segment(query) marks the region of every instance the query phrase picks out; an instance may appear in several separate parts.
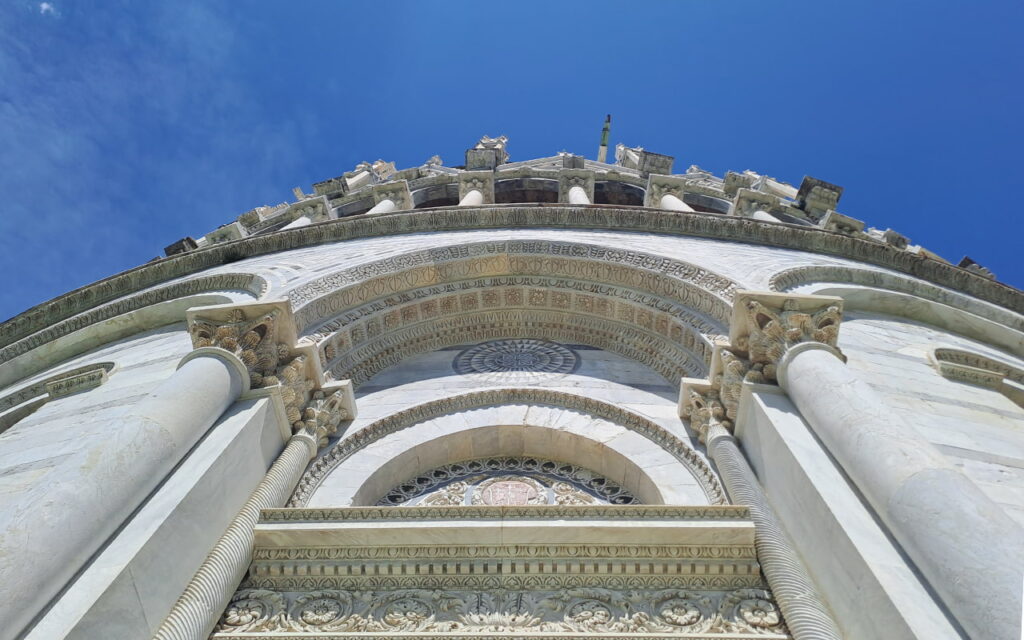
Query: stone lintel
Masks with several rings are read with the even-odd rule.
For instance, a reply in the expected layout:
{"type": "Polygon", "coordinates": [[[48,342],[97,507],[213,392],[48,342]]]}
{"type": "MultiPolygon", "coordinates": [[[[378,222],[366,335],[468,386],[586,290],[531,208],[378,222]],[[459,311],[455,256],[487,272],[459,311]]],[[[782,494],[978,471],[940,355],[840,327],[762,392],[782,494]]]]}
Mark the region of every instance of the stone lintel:
{"type": "Polygon", "coordinates": [[[218,243],[238,240],[248,236],[249,232],[241,222],[235,221],[224,225],[208,233],[204,236],[207,242],[212,243],[218,243]]]}
{"type": "Polygon", "coordinates": [[[459,174],[459,200],[461,201],[470,190],[478,190],[482,193],[484,200],[484,204],[490,204],[494,203],[494,187],[495,181],[493,171],[467,171],[459,174]]]}
{"type": "Polygon", "coordinates": [[[164,248],[165,255],[169,257],[176,254],[185,253],[194,250],[199,247],[196,242],[192,237],[187,236],[164,248]]]}
{"type": "Polygon", "coordinates": [[[347,181],[344,175],[313,184],[314,194],[321,196],[335,196],[347,194],[349,190],[347,181]]]}
{"type": "Polygon", "coordinates": [[[568,196],[570,188],[574,186],[582,187],[586,191],[588,199],[592,203],[594,202],[595,172],[590,170],[578,169],[563,169],[558,172],[559,186],[559,202],[568,202],[568,196]]]}

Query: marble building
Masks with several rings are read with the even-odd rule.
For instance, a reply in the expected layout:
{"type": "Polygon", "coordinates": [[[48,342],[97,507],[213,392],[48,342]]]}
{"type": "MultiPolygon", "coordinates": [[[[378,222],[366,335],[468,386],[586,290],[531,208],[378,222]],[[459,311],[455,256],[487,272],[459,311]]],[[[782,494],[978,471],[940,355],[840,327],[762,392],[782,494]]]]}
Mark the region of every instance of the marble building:
{"type": "Polygon", "coordinates": [[[612,164],[569,154],[512,162],[506,137],[482,138],[454,168],[436,157],[404,171],[380,160],[295,192],[295,202],[253,209],[200,238],[176,241],[162,258],[38,305],[0,325],[0,640],[427,638],[1020,639],[1024,566],[1024,295],[969,259],[956,266],[892,230],[871,228],[840,210],[841,187],[808,176],[798,187],[751,171],[716,176],[695,166],[675,173],[673,157],[618,145],[612,164]]]}

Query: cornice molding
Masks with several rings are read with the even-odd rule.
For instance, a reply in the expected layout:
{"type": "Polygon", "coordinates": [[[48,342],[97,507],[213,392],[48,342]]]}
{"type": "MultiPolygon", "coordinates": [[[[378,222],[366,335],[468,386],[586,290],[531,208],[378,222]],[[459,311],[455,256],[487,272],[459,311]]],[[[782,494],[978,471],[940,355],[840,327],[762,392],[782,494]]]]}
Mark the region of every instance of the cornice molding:
{"type": "Polygon", "coordinates": [[[321,244],[360,238],[425,232],[501,228],[543,228],[634,231],[726,240],[830,255],[884,267],[968,294],[1019,313],[1024,313],[1024,293],[961,268],[887,245],[818,228],[695,212],[671,212],[650,208],[598,205],[582,206],[527,204],[445,208],[355,216],[209,246],[146,264],[86,286],[30,309],[0,326],[0,335],[8,342],[110,301],[167,281],[246,258],[321,244]]]}

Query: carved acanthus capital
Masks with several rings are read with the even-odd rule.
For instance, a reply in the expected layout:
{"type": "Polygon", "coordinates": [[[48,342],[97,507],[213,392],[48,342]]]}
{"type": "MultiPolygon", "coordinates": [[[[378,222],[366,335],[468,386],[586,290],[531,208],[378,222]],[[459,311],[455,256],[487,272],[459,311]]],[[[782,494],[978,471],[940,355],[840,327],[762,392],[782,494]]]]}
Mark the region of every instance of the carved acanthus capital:
{"type": "Polygon", "coordinates": [[[595,172],[589,170],[575,169],[563,169],[559,171],[559,202],[569,202],[569,190],[573,187],[580,187],[584,189],[590,202],[594,201],[595,172]]]}
{"type": "Polygon", "coordinates": [[[781,208],[781,204],[779,198],[771,194],[740,187],[737,192],[729,212],[730,215],[749,217],[753,216],[755,212],[762,211],[770,213],[781,208]]]}
{"type": "Polygon", "coordinates": [[[194,348],[217,347],[229,352],[238,357],[249,372],[251,386],[255,388],[276,383],[276,379],[268,382],[288,355],[288,349],[277,340],[281,319],[281,310],[271,305],[244,306],[221,305],[188,310],[188,329],[194,348]]]}
{"type": "Polygon", "coordinates": [[[725,407],[721,399],[718,388],[709,381],[696,379],[684,378],[682,382],[679,402],[680,416],[689,420],[691,428],[696,431],[701,442],[706,442],[709,429],[719,425],[731,433],[733,424],[727,417],[725,407]]]}
{"type": "Polygon", "coordinates": [[[475,190],[480,191],[483,196],[483,200],[484,204],[492,204],[494,201],[494,173],[491,171],[468,171],[459,174],[459,200],[461,201],[470,191],[475,190]]]}
{"type": "Polygon", "coordinates": [[[372,194],[375,204],[382,202],[384,200],[391,200],[395,205],[397,210],[408,210],[413,208],[413,202],[407,181],[402,180],[379,184],[372,187],[372,194]]]}
{"type": "Polygon", "coordinates": [[[216,347],[234,354],[246,366],[254,394],[281,397],[282,419],[292,426],[307,421],[307,410],[320,391],[338,394],[336,399],[317,409],[321,412],[342,406],[347,417],[355,416],[355,402],[349,381],[329,383],[325,380],[315,345],[299,343],[292,311],[287,300],[235,305],[220,305],[190,309],[187,313],[187,323],[194,348],[216,347]]]}
{"type": "Polygon", "coordinates": [[[310,198],[291,204],[280,219],[284,220],[293,221],[303,216],[307,217],[313,222],[321,222],[330,219],[330,208],[327,203],[326,197],[320,196],[321,197],[310,198]]]}
{"type": "Polygon", "coordinates": [[[339,424],[343,421],[354,417],[351,412],[351,385],[339,384],[333,384],[313,392],[311,398],[302,411],[298,419],[292,422],[293,433],[303,432],[317,442],[319,448],[326,446],[329,438],[337,432],[339,424]]]}
{"type": "Polygon", "coordinates": [[[765,381],[776,382],[776,367],[787,350],[800,343],[815,342],[826,345],[836,351],[839,326],[842,315],[842,299],[834,296],[813,296],[789,294],[766,294],[740,290],[735,296],[732,322],[730,329],[730,342],[734,352],[745,355],[752,365],[761,365],[765,381]]]}
{"type": "Polygon", "coordinates": [[[666,195],[673,195],[682,200],[688,183],[687,179],[677,176],[652,174],[648,178],[648,182],[645,197],[644,206],[655,208],[660,208],[662,197],[666,195]]]}

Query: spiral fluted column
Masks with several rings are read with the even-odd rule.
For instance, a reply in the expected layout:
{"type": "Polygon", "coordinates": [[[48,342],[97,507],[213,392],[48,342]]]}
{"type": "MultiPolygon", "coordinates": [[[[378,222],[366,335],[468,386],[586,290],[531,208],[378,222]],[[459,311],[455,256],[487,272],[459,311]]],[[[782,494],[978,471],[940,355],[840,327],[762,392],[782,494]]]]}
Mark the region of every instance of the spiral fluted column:
{"type": "Polygon", "coordinates": [[[306,466],[317,451],[317,437],[301,431],[291,437],[283,451],[207,557],[154,636],[154,640],[205,640],[210,634],[239,582],[243,579],[251,559],[254,541],[254,529],[262,509],[283,506],[299,481],[306,466]]]}
{"type": "Polygon", "coordinates": [[[746,459],[740,450],[733,436],[720,424],[712,422],[706,433],[707,450],[716,464],[733,503],[748,506],[755,528],[755,545],[762,570],[787,624],[795,640],[841,640],[841,635],[828,609],[819,596],[791,542],[778,520],[746,459]]]}

